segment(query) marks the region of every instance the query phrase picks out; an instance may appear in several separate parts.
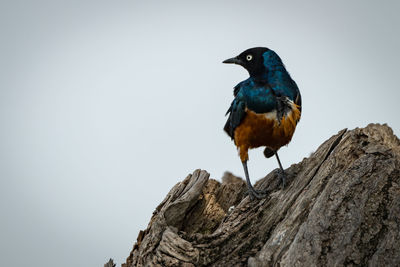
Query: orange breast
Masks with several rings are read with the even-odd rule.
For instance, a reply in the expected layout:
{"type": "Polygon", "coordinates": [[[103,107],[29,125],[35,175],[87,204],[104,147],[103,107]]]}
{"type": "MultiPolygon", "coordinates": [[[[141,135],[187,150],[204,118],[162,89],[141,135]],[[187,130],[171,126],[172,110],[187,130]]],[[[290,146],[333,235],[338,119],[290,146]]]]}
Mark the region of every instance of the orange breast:
{"type": "Polygon", "coordinates": [[[262,114],[256,113],[246,109],[246,115],[241,124],[235,129],[234,138],[235,143],[239,150],[239,154],[242,161],[248,160],[248,149],[264,146],[267,146],[274,150],[277,150],[281,147],[289,143],[294,133],[297,123],[300,118],[300,114],[299,107],[293,103],[292,110],[282,118],[279,124],[276,114],[271,112],[262,114]]]}

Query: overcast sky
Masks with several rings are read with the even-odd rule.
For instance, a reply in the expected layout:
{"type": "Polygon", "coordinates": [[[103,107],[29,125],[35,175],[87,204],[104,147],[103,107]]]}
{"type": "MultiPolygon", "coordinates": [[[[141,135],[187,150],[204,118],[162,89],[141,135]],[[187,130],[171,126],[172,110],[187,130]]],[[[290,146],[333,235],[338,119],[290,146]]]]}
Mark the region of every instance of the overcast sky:
{"type": "MultiPolygon", "coordinates": [[[[285,168],[309,155],[325,140],[343,128],[365,127],[370,122],[388,123],[399,136],[400,130],[398,102],[400,98],[399,77],[400,18],[398,1],[223,1],[108,1],[0,0],[0,210],[0,256],[3,266],[36,266],[81,267],[101,266],[112,256],[120,265],[129,254],[140,229],[145,229],[153,211],[172,187],[197,168],[205,169],[218,181],[226,170],[243,177],[243,170],[234,145],[222,129],[226,119],[224,115],[232,100],[232,88],[247,77],[247,72],[239,66],[220,64],[224,60],[254,46],[266,46],[276,51],[299,86],[303,99],[303,114],[292,142],[281,150],[280,157],[285,168]]],[[[259,149],[250,152],[249,171],[253,183],[277,167],[275,159],[265,159],[259,149]]]]}

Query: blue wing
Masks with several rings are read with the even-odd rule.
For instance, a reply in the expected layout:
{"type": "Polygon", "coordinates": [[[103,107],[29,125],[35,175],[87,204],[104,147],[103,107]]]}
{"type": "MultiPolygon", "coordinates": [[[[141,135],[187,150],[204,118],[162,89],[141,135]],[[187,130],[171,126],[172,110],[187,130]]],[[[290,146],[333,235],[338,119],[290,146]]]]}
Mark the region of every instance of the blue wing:
{"type": "Polygon", "coordinates": [[[246,108],[257,113],[266,113],[272,111],[276,109],[277,103],[275,94],[271,87],[267,85],[259,85],[255,84],[253,80],[246,80],[236,86],[234,92],[235,98],[232,103],[226,114],[229,115],[228,119],[224,127],[224,129],[227,133],[233,140],[234,136],[234,131],[240,124],[244,118],[246,114],[246,108]]]}
{"type": "Polygon", "coordinates": [[[300,92],[296,83],[290,76],[288,72],[284,69],[280,69],[282,70],[277,70],[271,73],[268,79],[270,85],[273,89],[274,92],[277,97],[286,97],[290,100],[297,104],[300,108],[301,110],[301,97],[300,92]]]}
{"type": "Polygon", "coordinates": [[[242,120],[246,114],[245,107],[246,109],[246,102],[241,99],[239,99],[235,98],[227,112],[226,115],[230,114],[229,115],[228,119],[224,127],[225,132],[233,139],[234,139],[234,131],[237,126],[239,126],[242,120]]]}

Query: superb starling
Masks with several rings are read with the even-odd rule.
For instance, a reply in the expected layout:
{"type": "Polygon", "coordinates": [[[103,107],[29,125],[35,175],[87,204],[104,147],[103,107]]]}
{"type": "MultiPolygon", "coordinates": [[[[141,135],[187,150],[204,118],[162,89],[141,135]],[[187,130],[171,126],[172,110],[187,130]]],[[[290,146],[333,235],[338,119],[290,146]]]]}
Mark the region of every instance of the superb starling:
{"type": "Polygon", "coordinates": [[[240,65],[246,69],[249,73],[250,77],[234,87],[234,99],[226,114],[230,115],[224,127],[224,129],[233,140],[238,149],[240,158],[244,168],[249,194],[251,199],[257,198],[260,199],[266,196],[264,192],[255,190],[250,182],[247,165],[248,157],[248,149],[265,146],[264,155],[268,158],[274,155],[276,156],[281,172],[282,187],[284,188],[286,177],[277,152],[281,146],[287,145],[290,142],[301,115],[301,96],[298,87],[287,71],[280,57],[273,51],[267,48],[261,47],[257,47],[246,50],[236,57],[225,60],[223,63],[230,63],[240,65]]]}

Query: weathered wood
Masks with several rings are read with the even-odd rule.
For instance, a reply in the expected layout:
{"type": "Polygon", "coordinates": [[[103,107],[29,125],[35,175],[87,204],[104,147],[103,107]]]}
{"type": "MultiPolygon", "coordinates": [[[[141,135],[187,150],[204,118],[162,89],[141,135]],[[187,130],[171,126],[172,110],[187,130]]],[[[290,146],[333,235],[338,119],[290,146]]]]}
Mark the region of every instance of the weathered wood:
{"type": "Polygon", "coordinates": [[[227,173],[220,183],[210,178],[206,171],[197,170],[172,188],[164,200],[156,209],[146,230],[139,233],[137,242],[123,267],[140,266],[320,266],[400,266],[400,142],[387,125],[370,124],[366,128],[349,131],[343,130],[325,142],[309,157],[287,169],[287,187],[281,190],[276,170],[256,183],[256,188],[268,190],[269,195],[266,199],[251,201],[246,194],[246,186],[243,180],[227,173]]]}
{"type": "Polygon", "coordinates": [[[104,267],[115,267],[116,266],[111,258],[110,258],[108,262],[105,264],[104,263],[104,267]]]}

